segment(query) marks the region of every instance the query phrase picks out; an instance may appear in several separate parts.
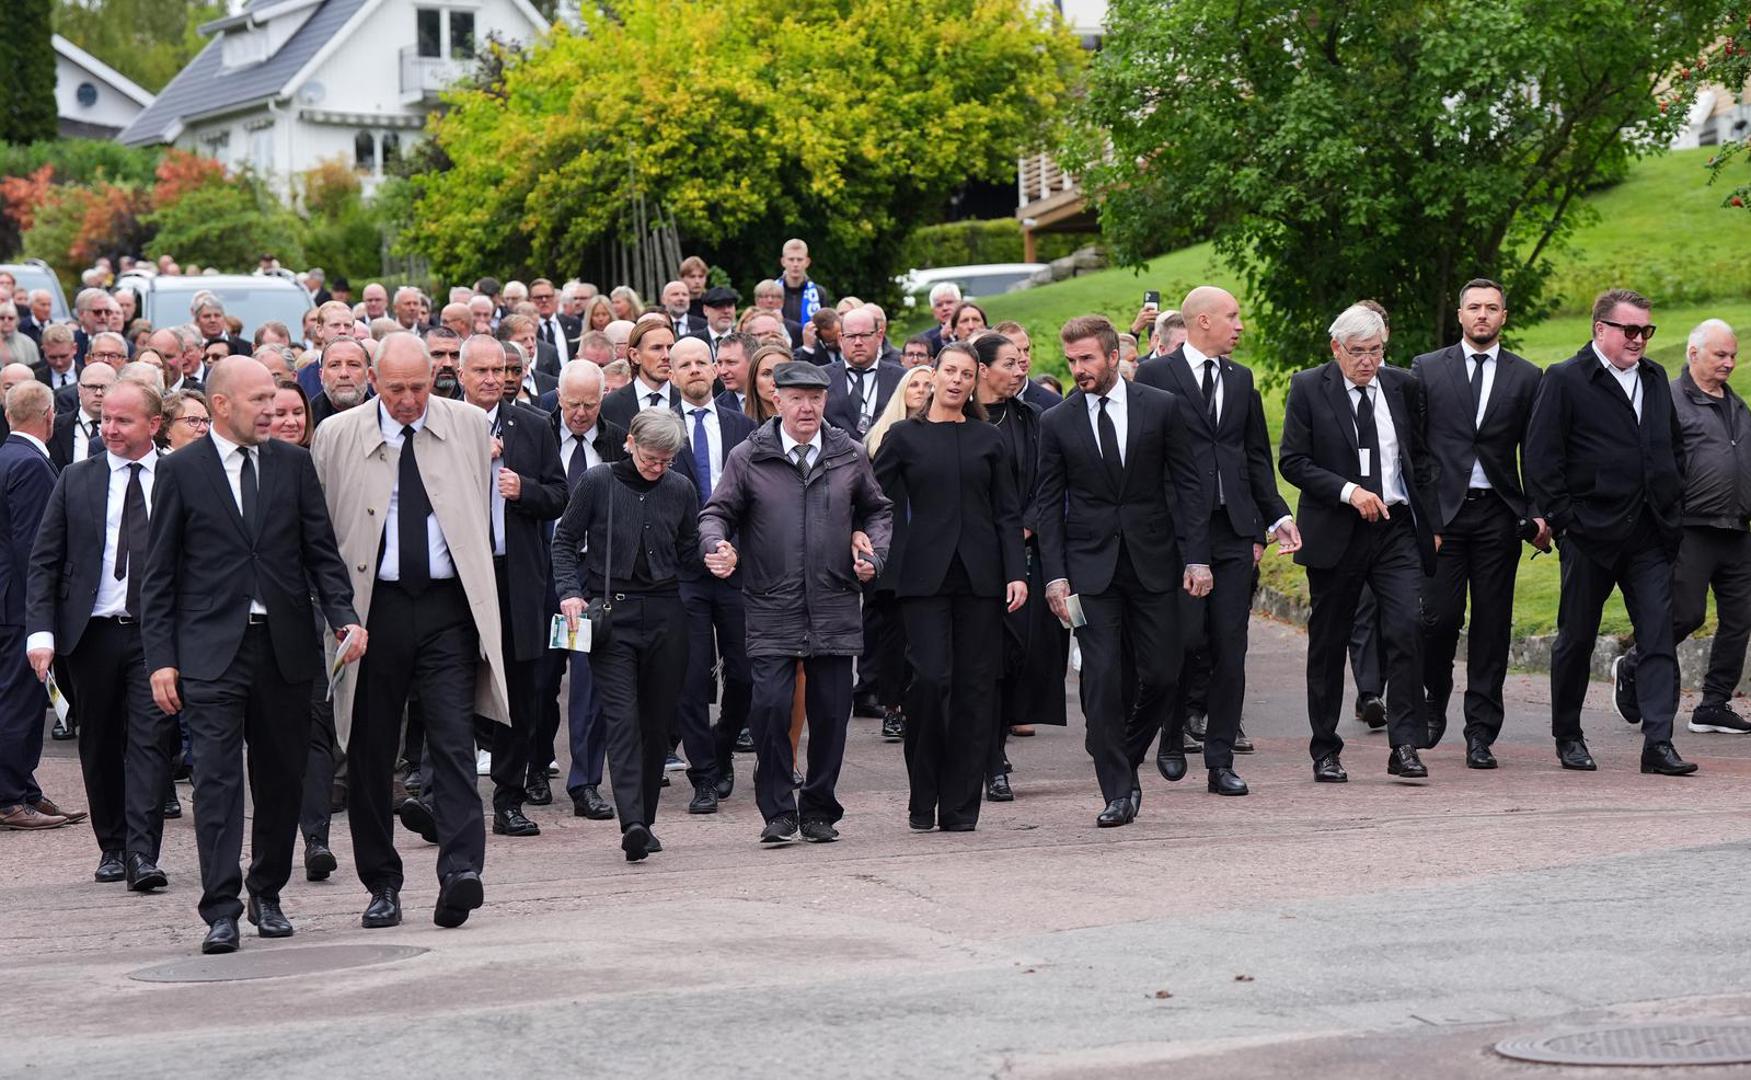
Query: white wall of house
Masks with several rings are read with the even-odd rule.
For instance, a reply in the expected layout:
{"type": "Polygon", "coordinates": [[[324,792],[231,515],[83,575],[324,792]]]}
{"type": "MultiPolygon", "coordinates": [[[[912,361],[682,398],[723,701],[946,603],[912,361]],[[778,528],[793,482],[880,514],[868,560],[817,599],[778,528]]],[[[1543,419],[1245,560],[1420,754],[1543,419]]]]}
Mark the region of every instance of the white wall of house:
{"type": "Polygon", "coordinates": [[[145,108],[141,103],[123,93],[101,77],[57,53],[56,58],[56,99],[58,116],[64,120],[119,130],[131,123],[145,108]]]}

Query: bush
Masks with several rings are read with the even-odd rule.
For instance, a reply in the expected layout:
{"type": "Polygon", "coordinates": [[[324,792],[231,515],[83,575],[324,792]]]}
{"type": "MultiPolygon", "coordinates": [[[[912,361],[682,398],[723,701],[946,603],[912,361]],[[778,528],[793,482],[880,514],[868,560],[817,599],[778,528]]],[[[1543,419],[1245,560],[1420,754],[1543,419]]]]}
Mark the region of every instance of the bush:
{"type": "MultiPolygon", "coordinates": [[[[956,222],[922,227],[912,233],[904,247],[903,259],[907,269],[925,269],[944,266],[1023,262],[1024,247],[1021,225],[1012,218],[956,222]]],[[[1049,233],[1037,235],[1037,260],[1044,262],[1068,255],[1081,247],[1100,241],[1098,232],[1081,233],[1049,233]]]]}
{"type": "Polygon", "coordinates": [[[139,184],[151,184],[155,178],[155,170],[163,153],[162,147],[141,148],[127,147],[109,140],[59,139],[25,144],[0,144],[0,177],[25,177],[46,165],[53,167],[53,181],[60,184],[84,184],[100,179],[139,184]]]}
{"type": "Polygon", "coordinates": [[[55,270],[64,284],[77,282],[80,271],[101,256],[114,256],[139,250],[147,230],[142,217],[147,207],[142,189],[135,185],[99,181],[91,186],[54,186],[34,213],[31,228],[22,236],[25,256],[41,259],[55,270]]]}
{"type": "Polygon", "coordinates": [[[145,221],[157,231],[146,252],[152,258],[166,252],[184,264],[191,262],[229,272],[247,272],[253,268],[261,252],[273,250],[286,265],[303,265],[303,221],[284,207],[266,186],[247,172],[221,183],[211,184],[185,191],[173,205],[154,211],[145,221]]]}

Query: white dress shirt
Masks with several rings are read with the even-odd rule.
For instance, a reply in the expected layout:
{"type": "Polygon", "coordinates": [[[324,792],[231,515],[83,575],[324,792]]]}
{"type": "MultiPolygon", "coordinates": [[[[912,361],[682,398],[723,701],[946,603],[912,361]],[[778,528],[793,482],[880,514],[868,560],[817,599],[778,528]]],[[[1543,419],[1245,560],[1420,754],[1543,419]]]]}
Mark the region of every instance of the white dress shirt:
{"type": "Polygon", "coordinates": [[[672,408],[674,390],[671,382],[664,382],[660,387],[651,385],[640,375],[635,376],[633,383],[640,411],[651,408],[672,408]],[[652,403],[649,396],[654,393],[660,394],[661,398],[658,402],[652,403]]]}
{"type": "MultiPolygon", "coordinates": [[[[544,321],[552,337],[551,343],[557,353],[559,364],[563,367],[568,361],[568,344],[564,328],[557,313],[544,321]]],[[[535,358],[530,360],[532,367],[535,358]]]]}
{"type": "MultiPolygon", "coordinates": [[[[1215,415],[1220,420],[1225,399],[1225,391],[1221,375],[1219,358],[1206,355],[1188,341],[1182,347],[1195,386],[1202,388],[1206,361],[1217,361],[1217,367],[1214,373],[1215,379],[1214,387],[1215,415]]],[[[1197,404],[1201,408],[1205,407],[1201,401],[1197,404]]]]}
{"type": "MultiPolygon", "coordinates": [[[[1128,412],[1127,404],[1128,383],[1122,376],[1115,379],[1114,385],[1107,393],[1107,413],[1113,424],[1116,435],[1121,464],[1124,463],[1127,450],[1128,412]]],[[[1085,394],[1085,400],[1090,424],[1095,436],[1096,446],[1100,447],[1100,432],[1099,417],[1101,410],[1099,395],[1085,394]]]]}
{"type": "MultiPolygon", "coordinates": [[[[1477,349],[1468,342],[1462,341],[1466,381],[1469,386],[1476,365],[1471,356],[1481,353],[1488,358],[1482,363],[1483,371],[1482,387],[1474,418],[1474,429],[1480,426],[1488,404],[1497,369],[1500,349],[1499,341],[1484,350],[1477,349]]],[[[1471,488],[1492,488],[1479,460],[1474,459],[1469,484],[1471,488]]]]}
{"type": "Polygon", "coordinates": [[[688,440],[688,454],[692,455],[694,432],[696,422],[695,411],[702,408],[705,412],[704,423],[707,437],[711,490],[715,490],[722,472],[724,455],[721,425],[715,401],[709,400],[699,405],[682,400],[682,416],[688,440]]]}
{"type": "MultiPolygon", "coordinates": [[[[383,538],[383,555],[378,567],[377,580],[399,582],[399,463],[385,522],[383,538]]],[[[427,514],[426,529],[430,575],[432,580],[448,579],[456,576],[455,568],[435,512],[427,514]]],[[[386,444],[399,454],[403,441],[401,430],[403,425],[391,418],[379,400],[378,407],[380,432],[386,444]]],[[[410,425],[416,433],[424,427],[427,417],[424,413],[410,425]]],[[[429,493],[434,478],[422,468],[421,478],[429,493]]]]}
{"type": "MultiPolygon", "coordinates": [[[[818,429],[806,445],[810,448],[805,455],[805,465],[812,469],[819,461],[823,444],[821,431],[818,429]]],[[[779,427],[781,438],[781,446],[786,458],[794,461],[793,452],[795,447],[802,444],[791,436],[781,423],[779,427]]]]}
{"type": "Polygon", "coordinates": [[[1642,416],[1642,402],[1641,381],[1639,375],[1639,365],[1633,365],[1626,370],[1620,369],[1609,361],[1594,343],[1592,347],[1606,371],[1615,378],[1632,406],[1639,422],[1642,416]]]}
{"type": "MultiPolygon", "coordinates": [[[[243,510],[241,482],[241,474],[243,459],[242,447],[221,435],[217,426],[210,429],[209,435],[217,450],[232,494],[240,514],[243,510]]],[[[251,448],[259,500],[262,477],[262,470],[259,447],[251,448]]],[[[250,614],[265,615],[266,610],[259,597],[251,596],[250,614]]],[[[115,479],[112,474],[112,488],[115,479]]]]}
{"type": "Polygon", "coordinates": [[[49,369],[50,387],[57,390],[63,387],[77,385],[77,374],[71,366],[65,371],[56,371],[51,368],[49,369]]]}
{"type": "Polygon", "coordinates": [[[583,468],[587,469],[601,463],[602,459],[593,446],[593,440],[598,436],[598,429],[594,424],[581,436],[576,434],[562,424],[565,436],[561,443],[562,471],[568,475],[573,454],[580,449],[585,455],[583,468]]]}
{"type": "MultiPolygon", "coordinates": [[[[1407,503],[1406,489],[1401,474],[1398,439],[1389,409],[1376,380],[1360,388],[1369,398],[1376,430],[1380,461],[1369,463],[1370,475],[1377,469],[1382,481],[1382,499],[1389,506],[1407,503]]],[[[1345,378],[1346,399],[1352,410],[1352,424],[1359,401],[1357,393],[1358,386],[1345,378]]],[[[1340,491],[1340,500],[1348,505],[1352,493],[1359,485],[1347,482],[1340,491]]]]}
{"type": "Polygon", "coordinates": [[[101,439],[99,420],[90,417],[81,409],[75,415],[72,453],[70,462],[84,461],[90,451],[90,444],[93,438],[101,439]]]}
{"type": "MultiPolygon", "coordinates": [[[[109,480],[105,524],[105,536],[96,601],[92,613],[92,617],[105,618],[125,614],[139,615],[126,610],[128,577],[117,580],[114,575],[117,542],[128,475],[127,466],[133,463],[112,453],[106,453],[112,472],[109,480]]],[[[144,466],[141,476],[142,487],[148,509],[150,509],[154,468],[158,455],[155,450],[148,453],[139,463],[144,466]]],[[[54,649],[56,640],[53,631],[39,631],[29,635],[26,644],[26,653],[39,649],[54,649]]],[[[46,460],[49,456],[46,447],[33,436],[23,432],[14,432],[34,445],[46,460]]],[[[145,552],[139,552],[140,566],[144,564],[145,552]]]]}
{"type": "Polygon", "coordinates": [[[846,360],[847,393],[855,403],[859,392],[859,371],[863,372],[861,380],[863,398],[860,415],[868,422],[863,429],[873,425],[877,412],[876,406],[879,395],[879,361],[873,360],[869,365],[861,369],[846,360]]]}
{"type": "MultiPolygon", "coordinates": [[[[499,470],[503,467],[502,451],[491,459],[489,479],[491,526],[494,557],[505,556],[505,512],[506,500],[500,490],[497,478],[499,470]]],[[[495,437],[500,438],[502,447],[502,432],[500,428],[500,405],[487,411],[489,427],[495,437]]]]}

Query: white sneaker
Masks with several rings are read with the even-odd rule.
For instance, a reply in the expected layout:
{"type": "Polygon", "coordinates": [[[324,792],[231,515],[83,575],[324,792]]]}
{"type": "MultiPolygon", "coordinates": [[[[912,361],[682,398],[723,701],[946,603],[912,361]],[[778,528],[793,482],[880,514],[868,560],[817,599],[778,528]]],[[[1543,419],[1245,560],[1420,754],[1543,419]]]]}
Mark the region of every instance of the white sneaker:
{"type": "Polygon", "coordinates": [[[477,750],[476,767],[477,776],[487,776],[491,775],[492,759],[491,752],[484,750],[477,750]]]}

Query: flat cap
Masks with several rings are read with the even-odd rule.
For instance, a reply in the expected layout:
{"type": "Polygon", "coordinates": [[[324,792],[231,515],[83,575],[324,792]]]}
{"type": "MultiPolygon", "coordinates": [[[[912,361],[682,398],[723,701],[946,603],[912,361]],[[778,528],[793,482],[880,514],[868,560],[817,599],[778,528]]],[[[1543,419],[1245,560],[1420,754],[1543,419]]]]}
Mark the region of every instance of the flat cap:
{"type": "Polygon", "coordinates": [[[780,389],[789,388],[823,390],[829,389],[829,381],[826,372],[816,365],[806,361],[790,361],[776,365],[773,374],[775,388],[780,389]]]}
{"type": "Polygon", "coordinates": [[[735,289],[724,286],[713,286],[704,293],[701,302],[703,306],[722,306],[739,304],[740,296],[735,289]]]}

